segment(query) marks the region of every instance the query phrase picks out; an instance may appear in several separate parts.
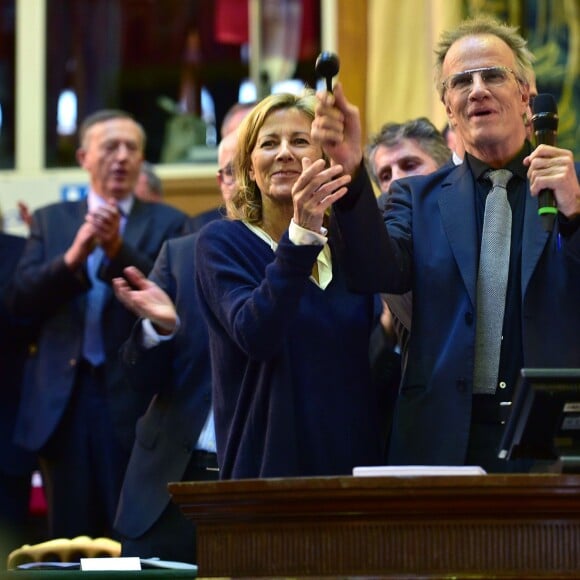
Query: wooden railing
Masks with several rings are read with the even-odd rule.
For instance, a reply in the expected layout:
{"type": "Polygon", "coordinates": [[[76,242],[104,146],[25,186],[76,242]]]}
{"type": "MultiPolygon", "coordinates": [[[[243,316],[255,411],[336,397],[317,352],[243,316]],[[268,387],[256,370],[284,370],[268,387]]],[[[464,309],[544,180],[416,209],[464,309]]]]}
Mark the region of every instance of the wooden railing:
{"type": "Polygon", "coordinates": [[[580,476],[538,475],[423,477],[334,477],[173,483],[168,486],[173,499],[197,526],[199,577],[366,576],[390,578],[580,578],[580,476]]]}

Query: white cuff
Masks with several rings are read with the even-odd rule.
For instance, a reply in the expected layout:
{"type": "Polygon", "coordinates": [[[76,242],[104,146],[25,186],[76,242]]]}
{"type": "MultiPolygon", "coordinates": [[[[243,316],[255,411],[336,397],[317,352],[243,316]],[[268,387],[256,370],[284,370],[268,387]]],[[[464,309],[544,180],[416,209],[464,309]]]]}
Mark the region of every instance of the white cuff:
{"type": "Polygon", "coordinates": [[[142,319],[142,344],[143,348],[148,349],[153,348],[163,342],[173,339],[180,326],[180,321],[178,316],[175,329],[170,335],[162,335],[157,332],[149,319],[142,319]]]}
{"type": "Polygon", "coordinates": [[[326,228],[322,227],[320,233],[317,233],[296,224],[292,218],[289,228],[289,240],[296,245],[316,245],[323,246],[328,242],[327,234],[328,232],[326,228]]]}

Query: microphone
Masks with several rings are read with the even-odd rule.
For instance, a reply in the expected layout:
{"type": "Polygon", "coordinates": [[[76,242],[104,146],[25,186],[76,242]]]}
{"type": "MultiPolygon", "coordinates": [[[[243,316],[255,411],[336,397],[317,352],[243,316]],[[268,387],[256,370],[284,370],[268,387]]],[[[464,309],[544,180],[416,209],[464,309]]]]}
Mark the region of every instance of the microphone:
{"type": "MultiPolygon", "coordinates": [[[[532,124],[535,136],[536,146],[544,144],[555,146],[557,139],[557,131],[559,118],[557,112],[557,106],[554,97],[550,94],[538,94],[534,100],[533,109],[532,124]]],[[[552,231],[557,212],[557,208],[554,196],[553,191],[549,189],[544,189],[539,192],[538,199],[538,214],[540,217],[545,231],[552,231]]]]}
{"type": "Polygon", "coordinates": [[[328,91],[332,93],[332,78],[339,73],[339,58],[333,53],[324,51],[317,58],[315,65],[315,72],[318,78],[326,78],[326,86],[328,91]]]}

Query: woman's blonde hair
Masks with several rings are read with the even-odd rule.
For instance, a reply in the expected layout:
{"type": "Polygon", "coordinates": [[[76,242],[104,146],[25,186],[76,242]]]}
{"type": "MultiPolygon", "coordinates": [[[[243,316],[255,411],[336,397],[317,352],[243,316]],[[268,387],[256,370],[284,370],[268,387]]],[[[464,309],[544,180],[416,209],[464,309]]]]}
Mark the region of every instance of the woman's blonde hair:
{"type": "Polygon", "coordinates": [[[262,225],[262,203],[261,194],[255,182],[250,178],[251,164],[251,155],[256,145],[259,132],[268,117],[272,112],[283,109],[296,109],[312,120],[314,120],[316,100],[314,90],[306,89],[300,96],[288,93],[280,93],[267,96],[253,107],[240,124],[238,138],[238,147],[233,163],[237,189],[228,204],[228,216],[232,219],[240,219],[256,225],[262,225]]]}

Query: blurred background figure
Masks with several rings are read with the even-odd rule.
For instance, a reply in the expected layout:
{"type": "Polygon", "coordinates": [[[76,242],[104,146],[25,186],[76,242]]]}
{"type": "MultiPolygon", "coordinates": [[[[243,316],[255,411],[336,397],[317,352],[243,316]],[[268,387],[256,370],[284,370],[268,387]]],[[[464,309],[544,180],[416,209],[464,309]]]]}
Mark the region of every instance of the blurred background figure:
{"type": "Polygon", "coordinates": [[[33,530],[33,519],[30,512],[31,482],[33,471],[36,466],[36,455],[15,444],[13,434],[21,393],[25,360],[34,339],[34,329],[24,320],[17,319],[10,315],[5,305],[5,293],[24,249],[26,238],[5,234],[0,228],[0,366],[1,372],[0,387],[0,570],[4,568],[8,553],[24,544],[43,539],[38,537],[33,530]]]}
{"type": "Polygon", "coordinates": [[[222,139],[238,128],[241,122],[251,109],[255,106],[256,102],[252,101],[253,102],[238,102],[228,109],[224,117],[220,132],[222,139]]]}
{"type": "MultiPolygon", "coordinates": [[[[415,175],[425,175],[433,172],[450,160],[451,154],[443,136],[427,118],[422,117],[401,123],[386,123],[378,133],[370,138],[366,151],[366,164],[373,181],[382,191],[377,200],[381,211],[387,211],[390,186],[398,179],[415,175]]],[[[370,353],[372,376],[376,384],[381,386],[391,397],[387,410],[386,423],[390,426],[392,419],[392,412],[406,358],[412,315],[412,294],[410,292],[400,295],[382,295],[382,312],[380,320],[372,334],[370,345],[370,353]]]]}
{"type": "Polygon", "coordinates": [[[465,152],[463,145],[460,138],[455,130],[448,121],[442,132],[443,135],[449,148],[452,152],[452,160],[455,165],[460,165],[463,161],[463,159],[465,152]]]}
{"type": "Polygon", "coordinates": [[[100,110],[87,117],[81,128],[77,157],[91,184],[87,199],[71,202],[59,202],[40,208],[33,213],[29,238],[15,272],[8,298],[13,316],[32,317],[40,326],[34,349],[29,349],[26,365],[26,376],[16,421],[15,438],[19,444],[38,455],[49,508],[49,532],[52,537],[107,536],[111,533],[120,488],[133,441],[136,421],[143,413],[149,400],[134,391],[124,389],[118,352],[137,318],[115,299],[110,284],[129,264],[149,272],[164,241],[182,234],[186,223],[187,214],[165,204],[144,203],[133,195],[143,156],[145,137],[142,127],[126,111],[100,110]]]}
{"type": "Polygon", "coordinates": [[[226,213],[226,206],[235,189],[235,180],[233,172],[233,158],[235,150],[237,146],[237,133],[236,131],[229,134],[221,140],[218,149],[218,170],[216,175],[221,194],[220,205],[214,208],[190,217],[188,221],[188,232],[193,233],[197,232],[206,224],[213,220],[223,218],[226,213]]]}
{"type": "Polygon", "coordinates": [[[534,71],[531,68],[528,72],[529,94],[529,101],[527,110],[524,116],[524,122],[526,129],[526,135],[528,140],[533,144],[535,144],[535,139],[532,121],[533,111],[533,103],[538,94],[536,75],[534,71]]]}
{"type": "Polygon", "coordinates": [[[171,501],[167,488],[168,482],[218,479],[214,424],[211,409],[211,373],[207,329],[198,308],[196,294],[192,290],[195,268],[195,245],[197,233],[167,241],[162,248],[149,279],[135,268],[125,269],[124,278],[114,279],[115,294],[123,304],[141,318],[121,350],[124,375],[128,382],[126,388],[153,395],[148,408],[137,424],[136,437],[123,482],[114,528],[120,535],[123,556],[153,557],[196,563],[196,528],[183,515],[178,506],[171,501]]]}
{"type": "Polygon", "coordinates": [[[218,170],[216,175],[223,201],[227,209],[227,204],[231,201],[236,189],[236,182],[234,172],[234,157],[237,149],[238,139],[238,129],[227,134],[221,141],[218,147],[218,170]]]}
{"type": "Polygon", "coordinates": [[[135,196],[143,201],[150,202],[159,202],[163,201],[163,186],[160,177],[156,174],[154,166],[147,161],[142,161],[141,168],[134,190],[135,196]]]}
{"type": "Polygon", "coordinates": [[[17,204],[20,220],[29,228],[31,224],[32,220],[32,215],[29,208],[28,204],[23,201],[18,201],[17,204]]]}
{"type": "Polygon", "coordinates": [[[451,153],[442,134],[425,116],[402,123],[386,123],[377,134],[370,138],[366,151],[366,163],[371,177],[381,192],[378,201],[380,209],[384,210],[391,182],[403,177],[430,173],[451,159],[451,153]]]}
{"type": "Polygon", "coordinates": [[[236,189],[236,185],[233,167],[234,163],[234,156],[237,149],[239,125],[256,104],[254,103],[236,103],[227,112],[221,130],[222,137],[218,146],[218,170],[216,175],[221,195],[220,206],[192,216],[188,219],[188,232],[195,233],[209,222],[223,217],[227,210],[227,205],[236,189]]]}
{"type": "MultiPolygon", "coordinates": [[[[136,439],[125,475],[114,527],[121,535],[123,556],[155,557],[196,563],[196,529],[183,515],[177,505],[171,502],[167,489],[167,482],[217,479],[218,475],[213,416],[211,409],[211,374],[207,328],[200,312],[195,292],[191,292],[191,282],[195,276],[195,247],[197,233],[167,241],[162,248],[148,281],[136,268],[129,269],[125,274],[130,280],[130,285],[122,279],[114,280],[116,296],[141,319],[121,349],[124,372],[131,388],[154,394],[146,413],[139,419],[136,439]]],[[[235,129],[222,138],[218,147],[218,171],[216,175],[222,198],[222,207],[191,218],[190,223],[194,232],[213,219],[221,219],[236,187],[233,168],[238,136],[235,129]]]]}

